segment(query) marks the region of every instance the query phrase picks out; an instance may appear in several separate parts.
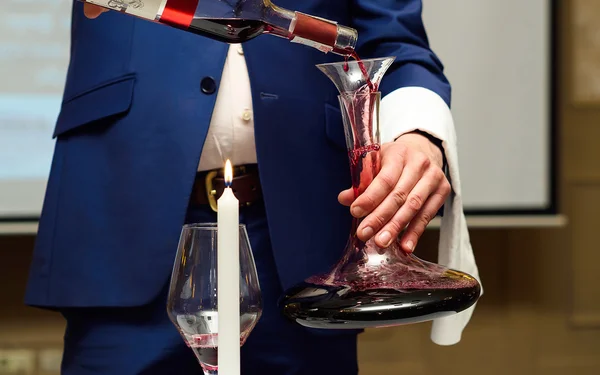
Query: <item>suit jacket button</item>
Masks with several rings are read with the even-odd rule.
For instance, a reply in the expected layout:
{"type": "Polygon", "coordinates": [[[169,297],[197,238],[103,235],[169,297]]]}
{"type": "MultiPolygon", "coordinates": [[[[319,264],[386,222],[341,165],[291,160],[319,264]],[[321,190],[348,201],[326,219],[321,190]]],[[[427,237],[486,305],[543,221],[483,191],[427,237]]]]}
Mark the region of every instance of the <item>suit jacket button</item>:
{"type": "Polygon", "coordinates": [[[216,90],[217,86],[215,80],[211,77],[206,77],[202,79],[201,84],[201,91],[206,94],[208,95],[213,94],[216,90]]]}

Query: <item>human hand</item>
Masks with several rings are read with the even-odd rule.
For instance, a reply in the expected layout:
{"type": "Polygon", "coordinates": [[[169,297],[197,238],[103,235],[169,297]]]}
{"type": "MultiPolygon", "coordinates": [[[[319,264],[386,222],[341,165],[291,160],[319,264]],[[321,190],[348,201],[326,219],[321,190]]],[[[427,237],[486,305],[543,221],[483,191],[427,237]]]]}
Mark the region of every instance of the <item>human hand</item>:
{"type": "Polygon", "coordinates": [[[451,187],[443,171],[443,156],[441,150],[426,137],[418,133],[408,133],[399,137],[396,141],[384,144],[381,149],[381,170],[364,192],[355,199],[353,190],[349,189],[340,193],[338,200],[342,204],[350,207],[352,215],[358,218],[364,218],[357,230],[357,235],[363,242],[373,237],[377,246],[386,248],[406,228],[400,242],[402,250],[412,252],[424,231],[451,192],[451,187]]]}
{"type": "Polygon", "coordinates": [[[90,19],[94,19],[101,15],[103,13],[108,11],[108,9],[103,8],[99,6],[88,3],[84,3],[84,13],[86,17],[90,19]]]}

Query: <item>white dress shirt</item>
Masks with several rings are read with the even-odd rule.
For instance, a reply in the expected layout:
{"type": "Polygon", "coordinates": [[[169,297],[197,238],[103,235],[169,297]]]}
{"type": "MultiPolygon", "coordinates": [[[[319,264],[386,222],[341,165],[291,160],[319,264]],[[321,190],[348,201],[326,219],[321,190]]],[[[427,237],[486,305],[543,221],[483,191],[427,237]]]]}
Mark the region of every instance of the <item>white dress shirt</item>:
{"type": "MultiPolygon", "coordinates": [[[[469,234],[463,210],[455,128],[451,111],[441,97],[433,91],[420,87],[403,87],[391,92],[381,100],[380,111],[381,143],[391,142],[400,135],[416,130],[421,130],[441,140],[447,161],[452,192],[445,203],[440,232],[438,255],[438,263],[468,273],[480,280],[478,271],[470,241],[469,234]]],[[[230,46],[226,60],[213,114],[198,169],[202,171],[223,167],[225,159],[230,158],[233,165],[256,163],[256,157],[251,95],[249,78],[242,46],[235,44],[230,46]]],[[[470,319],[475,306],[453,316],[434,320],[431,335],[432,341],[439,345],[452,345],[459,342],[463,331],[470,319]]]]}
{"type": "Polygon", "coordinates": [[[243,47],[239,44],[232,44],[229,49],[222,74],[220,87],[218,91],[214,110],[198,168],[199,171],[223,168],[226,159],[230,159],[233,165],[243,165],[257,162],[255,146],[252,98],[249,77],[245,59],[243,55],[243,47]]]}

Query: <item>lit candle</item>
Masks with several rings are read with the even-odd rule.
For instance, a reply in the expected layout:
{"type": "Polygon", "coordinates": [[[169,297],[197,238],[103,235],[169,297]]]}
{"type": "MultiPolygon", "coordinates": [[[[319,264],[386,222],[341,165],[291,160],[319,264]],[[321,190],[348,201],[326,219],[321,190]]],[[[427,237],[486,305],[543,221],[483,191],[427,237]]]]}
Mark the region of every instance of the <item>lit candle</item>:
{"type": "Polygon", "coordinates": [[[218,302],[218,375],[240,375],[240,291],[239,287],[240,281],[239,230],[239,202],[231,188],[231,184],[233,177],[231,162],[227,159],[225,167],[225,181],[226,187],[222,195],[218,200],[218,228],[217,243],[218,259],[217,280],[218,302]]]}

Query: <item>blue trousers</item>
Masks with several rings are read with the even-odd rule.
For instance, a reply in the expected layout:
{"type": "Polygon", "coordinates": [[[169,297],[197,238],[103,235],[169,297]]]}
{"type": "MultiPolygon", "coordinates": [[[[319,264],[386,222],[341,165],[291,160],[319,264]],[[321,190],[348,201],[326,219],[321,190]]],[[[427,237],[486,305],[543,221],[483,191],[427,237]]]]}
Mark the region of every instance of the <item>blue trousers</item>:
{"type": "MultiPolygon", "coordinates": [[[[62,375],[183,375],[202,374],[201,368],[193,354],[168,318],[166,311],[167,284],[163,292],[153,303],[140,307],[71,309],[61,311],[67,320],[62,368],[62,375]]],[[[241,350],[242,362],[242,375],[353,375],[358,374],[356,333],[322,334],[309,330],[287,320],[281,315],[276,304],[282,290],[272,253],[264,207],[260,202],[240,210],[241,221],[246,225],[255,259],[263,296],[264,310],[261,318],[241,350]]],[[[189,207],[187,222],[216,222],[216,215],[206,207],[189,207]]]]}

